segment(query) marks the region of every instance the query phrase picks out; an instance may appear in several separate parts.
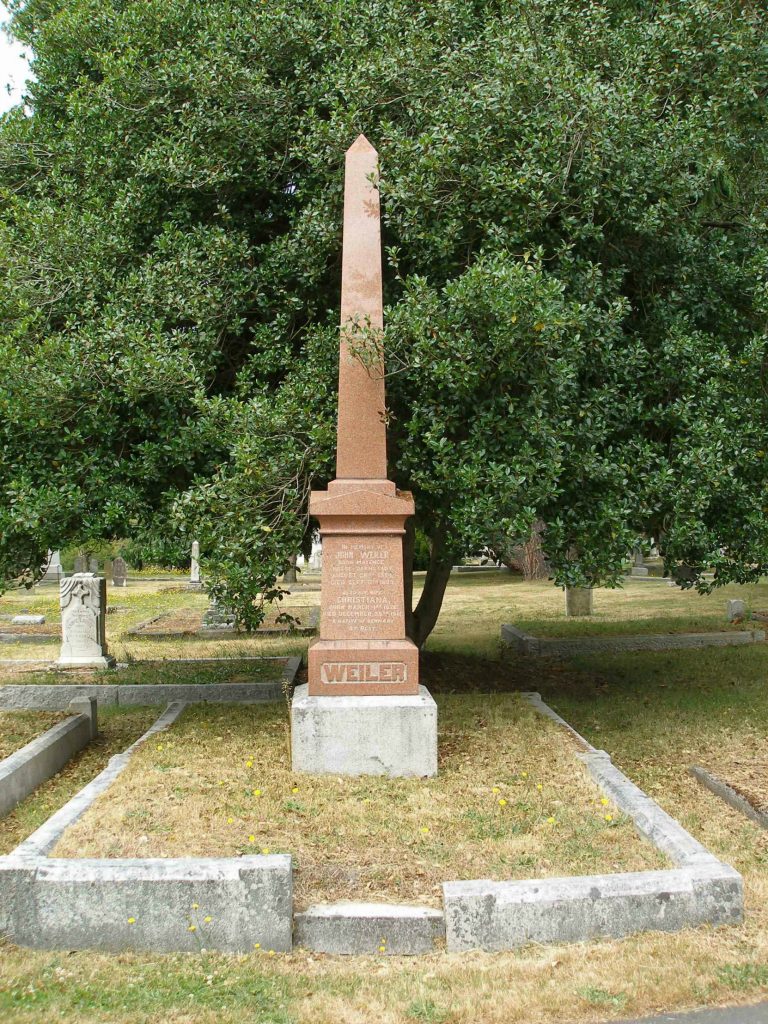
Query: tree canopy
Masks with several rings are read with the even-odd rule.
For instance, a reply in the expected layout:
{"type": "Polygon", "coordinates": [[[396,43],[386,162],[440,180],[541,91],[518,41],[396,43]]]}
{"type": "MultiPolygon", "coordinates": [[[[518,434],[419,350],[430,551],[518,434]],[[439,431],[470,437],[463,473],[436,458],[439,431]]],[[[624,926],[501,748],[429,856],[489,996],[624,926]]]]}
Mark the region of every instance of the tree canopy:
{"type": "Polygon", "coordinates": [[[642,0],[311,0],[298,4],[276,0],[17,0],[12,26],[35,54],[27,107],[10,112],[0,126],[0,490],[0,580],[15,578],[73,536],[198,536],[212,588],[251,625],[259,618],[253,604],[307,538],[307,492],[333,477],[343,153],[361,130],[379,150],[387,264],[385,290],[389,452],[392,478],[415,494],[418,524],[433,550],[425,595],[410,628],[420,641],[432,626],[451,560],[501,532],[521,539],[541,519],[545,549],[559,583],[615,582],[628,549],[645,533],[659,537],[669,569],[688,585],[751,579],[768,567],[765,379],[767,290],[768,15],[762,2],[705,0],[666,4],[642,0]]]}

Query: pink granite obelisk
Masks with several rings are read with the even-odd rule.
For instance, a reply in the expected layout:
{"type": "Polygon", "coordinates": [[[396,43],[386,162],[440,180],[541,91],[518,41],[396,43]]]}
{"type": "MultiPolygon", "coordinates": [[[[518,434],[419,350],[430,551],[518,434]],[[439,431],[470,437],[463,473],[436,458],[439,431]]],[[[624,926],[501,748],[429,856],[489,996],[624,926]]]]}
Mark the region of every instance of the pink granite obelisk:
{"type": "Polygon", "coordinates": [[[413,498],[387,479],[384,364],[379,341],[383,325],[381,242],[379,195],[375,182],[378,171],[378,154],[362,134],[346,152],[337,449],[337,475],[325,492],[312,492],[309,512],[318,518],[323,542],[323,580],[319,637],[309,648],[309,696],[418,694],[418,648],[406,637],[403,582],[403,539],[405,519],[414,513],[413,498]]]}

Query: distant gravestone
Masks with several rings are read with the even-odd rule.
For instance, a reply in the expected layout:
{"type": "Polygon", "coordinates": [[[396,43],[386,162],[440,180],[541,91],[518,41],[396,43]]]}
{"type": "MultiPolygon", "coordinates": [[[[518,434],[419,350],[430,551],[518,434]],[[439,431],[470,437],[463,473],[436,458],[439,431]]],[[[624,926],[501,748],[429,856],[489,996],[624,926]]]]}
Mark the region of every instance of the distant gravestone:
{"type": "Polygon", "coordinates": [[[643,553],[641,548],[636,548],[634,554],[634,563],[631,569],[631,576],[649,576],[649,569],[644,565],[644,560],[643,553]]]}
{"type": "Polygon", "coordinates": [[[103,573],[104,577],[109,580],[113,575],[113,564],[114,564],[112,559],[106,559],[104,564],[104,568],[103,573]]]}
{"type": "Polygon", "coordinates": [[[125,561],[122,557],[119,556],[114,559],[112,569],[113,581],[113,585],[117,587],[127,587],[127,565],[125,561]]]}
{"type": "Polygon", "coordinates": [[[45,583],[50,582],[58,582],[64,574],[59,551],[53,551],[49,550],[47,562],[43,566],[45,571],[41,581],[45,583]]]}
{"type": "Polygon", "coordinates": [[[202,626],[207,629],[230,630],[234,629],[236,625],[236,620],[234,614],[213,597],[208,608],[202,618],[202,626]]]}
{"type": "Polygon", "coordinates": [[[746,605],[744,601],[739,599],[731,599],[727,601],[727,619],[732,622],[744,619],[746,615],[746,605]]]}
{"type": "Polygon", "coordinates": [[[74,560],[74,570],[73,570],[75,574],[81,574],[87,572],[87,561],[84,555],[77,555],[74,560]]]}
{"type": "Polygon", "coordinates": [[[190,576],[189,587],[192,589],[199,589],[201,585],[199,559],[200,552],[199,541],[192,541],[191,553],[190,576]]]}
{"type": "Polygon", "coordinates": [[[60,598],[62,629],[62,647],[57,665],[61,667],[76,666],[113,667],[116,661],[108,654],[105,631],[106,605],[106,580],[88,572],[63,579],[60,584],[60,598]]]}
{"type": "Polygon", "coordinates": [[[12,624],[21,625],[39,625],[44,624],[46,620],[44,615],[26,614],[15,615],[11,620],[12,624]]]}
{"type": "Polygon", "coordinates": [[[593,591],[591,587],[565,587],[565,608],[567,617],[578,617],[591,616],[593,609],[593,591]]]}
{"type": "Polygon", "coordinates": [[[99,574],[99,564],[97,556],[91,556],[88,561],[88,572],[94,574],[99,574]]]}

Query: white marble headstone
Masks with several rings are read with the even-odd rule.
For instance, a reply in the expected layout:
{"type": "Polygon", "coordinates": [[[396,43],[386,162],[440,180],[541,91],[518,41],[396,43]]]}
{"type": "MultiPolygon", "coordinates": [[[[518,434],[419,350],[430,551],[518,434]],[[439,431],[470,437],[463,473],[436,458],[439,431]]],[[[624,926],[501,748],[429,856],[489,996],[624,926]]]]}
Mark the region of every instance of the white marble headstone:
{"type": "Polygon", "coordinates": [[[106,580],[91,573],[78,573],[60,581],[60,598],[62,629],[62,646],[58,666],[88,665],[106,667],[113,667],[116,661],[108,655],[105,631],[106,603],[106,580]]]}

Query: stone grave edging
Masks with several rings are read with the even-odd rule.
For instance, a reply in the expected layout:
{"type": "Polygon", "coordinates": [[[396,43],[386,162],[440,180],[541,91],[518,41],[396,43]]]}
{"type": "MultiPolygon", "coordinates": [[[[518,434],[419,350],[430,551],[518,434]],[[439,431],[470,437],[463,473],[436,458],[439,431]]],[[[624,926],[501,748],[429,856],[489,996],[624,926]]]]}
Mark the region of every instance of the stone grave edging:
{"type": "Polygon", "coordinates": [[[738,811],[755,822],[763,828],[768,830],[768,813],[760,810],[726,782],[699,766],[694,765],[689,768],[689,772],[699,783],[720,798],[733,809],[738,811]]]}
{"type": "MultiPolygon", "coordinates": [[[[0,687],[0,710],[66,710],[73,699],[96,696],[101,706],[163,705],[171,701],[226,703],[256,703],[277,701],[283,699],[286,686],[291,685],[301,664],[301,656],[288,657],[281,678],[264,683],[140,684],[99,683],[85,684],[8,684],[0,687]]],[[[188,659],[189,663],[218,661],[222,659],[188,659]]],[[[232,659],[237,661],[252,660],[284,660],[280,657],[273,659],[232,659]]]]}
{"type": "MultiPolygon", "coordinates": [[[[294,922],[296,942],[318,951],[353,954],[407,954],[431,952],[445,934],[447,952],[509,949],[530,942],[584,941],[599,937],[619,938],[643,930],[671,931],[703,924],[737,924],[743,919],[743,886],[740,874],[720,861],[612,764],[609,754],[594,748],[568,727],[585,751],[579,754],[598,786],[653,844],[675,863],[674,869],[506,882],[482,880],[443,883],[444,910],[393,904],[338,903],[312,907],[294,916],[292,902],[292,859],[290,855],[258,855],[253,857],[70,861],[45,857],[63,832],[121,772],[139,744],[171,724],[185,705],[171,705],[152,728],[61,810],[0,863],[0,932],[16,943],[39,948],[96,948],[111,951],[134,950],[161,952],[212,950],[243,952],[255,949],[291,950],[294,922]],[[212,917],[207,931],[197,922],[212,917]]],[[[537,694],[524,695],[538,711],[568,726],[537,694]]]]}
{"type": "Polygon", "coordinates": [[[618,636],[596,636],[573,638],[544,638],[529,634],[511,624],[502,624],[501,629],[501,642],[521,654],[564,659],[583,654],[649,650],[655,651],[748,645],[764,641],[767,633],[763,630],[720,631],[707,633],[645,634],[618,636]]]}
{"type": "Polygon", "coordinates": [[[63,768],[73,756],[90,743],[97,735],[95,700],[75,700],[69,708],[75,713],[70,717],[56,724],[0,762],[0,818],[4,817],[19,803],[63,768]]]}

